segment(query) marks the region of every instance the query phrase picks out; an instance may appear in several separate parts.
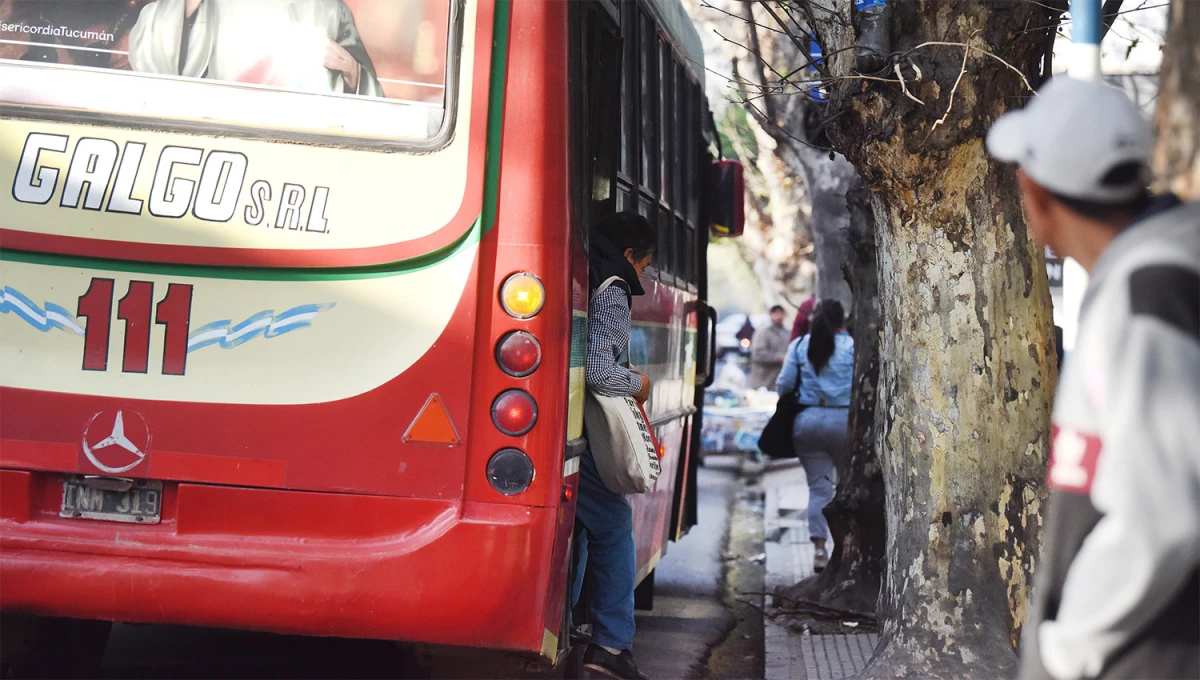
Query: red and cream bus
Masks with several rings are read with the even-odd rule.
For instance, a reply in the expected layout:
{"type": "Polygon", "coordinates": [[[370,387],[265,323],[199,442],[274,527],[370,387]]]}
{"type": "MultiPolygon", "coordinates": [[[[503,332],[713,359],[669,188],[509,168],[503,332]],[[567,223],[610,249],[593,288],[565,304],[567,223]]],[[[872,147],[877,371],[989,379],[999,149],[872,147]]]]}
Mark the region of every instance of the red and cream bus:
{"type": "Polygon", "coordinates": [[[737,192],[704,189],[711,162],[700,40],[677,1],[333,0],[0,0],[0,253],[0,596],[7,659],[32,652],[73,659],[102,646],[110,622],[176,623],[331,636],[380,638],[525,651],[556,659],[565,645],[564,620],[582,420],[588,225],[615,209],[639,209],[662,234],[658,258],[636,303],[632,361],[655,381],[648,412],[664,448],[662,477],[654,490],[634,499],[640,579],[646,584],[669,542],[694,523],[700,386],[711,372],[710,311],[704,304],[708,213],[737,211],[737,192]]]}

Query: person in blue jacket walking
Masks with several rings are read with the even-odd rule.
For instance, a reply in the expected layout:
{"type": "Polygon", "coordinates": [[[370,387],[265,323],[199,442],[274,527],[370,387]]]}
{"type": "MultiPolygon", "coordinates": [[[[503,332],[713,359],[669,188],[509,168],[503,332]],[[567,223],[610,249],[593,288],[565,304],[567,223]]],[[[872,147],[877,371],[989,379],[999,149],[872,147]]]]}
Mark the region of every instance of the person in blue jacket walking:
{"type": "Polygon", "coordinates": [[[847,443],[848,418],[854,366],[854,341],[845,328],[845,313],[840,301],[829,299],[819,302],[814,312],[810,333],[791,342],[775,388],[781,396],[794,392],[801,409],[793,424],[793,449],[806,471],[809,490],[808,520],[811,540],[814,546],[814,569],[819,572],[827,566],[829,557],[825,546],[830,532],[822,510],[834,497],[836,464],[843,458],[847,443]]]}

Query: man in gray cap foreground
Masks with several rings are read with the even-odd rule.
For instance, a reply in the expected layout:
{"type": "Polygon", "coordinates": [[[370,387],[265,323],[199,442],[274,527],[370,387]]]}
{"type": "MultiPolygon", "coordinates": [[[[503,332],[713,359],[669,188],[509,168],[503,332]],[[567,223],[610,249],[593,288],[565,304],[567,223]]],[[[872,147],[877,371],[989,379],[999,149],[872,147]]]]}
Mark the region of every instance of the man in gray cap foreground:
{"type": "Polygon", "coordinates": [[[1060,254],[1075,258],[1091,275],[1082,306],[1077,345],[1065,364],[1056,395],[1047,483],[1052,491],[1045,516],[1044,551],[1037,563],[1032,603],[1022,645],[1022,677],[1067,679],[1105,677],[1200,678],[1200,202],[1182,203],[1174,196],[1151,197],[1146,188],[1152,136],[1137,107],[1122,93],[1103,83],[1054,78],[1024,109],[1002,116],[988,133],[987,147],[996,158],[1018,164],[1017,177],[1028,226],[1036,239],[1060,254]]]}

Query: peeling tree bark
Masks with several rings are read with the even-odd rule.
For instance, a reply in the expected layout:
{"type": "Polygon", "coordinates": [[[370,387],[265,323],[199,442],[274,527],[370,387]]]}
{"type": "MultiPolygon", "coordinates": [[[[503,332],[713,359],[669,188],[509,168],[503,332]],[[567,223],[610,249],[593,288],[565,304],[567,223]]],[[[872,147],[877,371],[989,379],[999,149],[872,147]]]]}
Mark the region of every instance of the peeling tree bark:
{"type": "MultiPolygon", "coordinates": [[[[1040,507],[1055,366],[1050,299],[1042,255],[1024,225],[1012,171],[989,158],[982,144],[988,124],[1030,95],[1019,75],[993,57],[953,45],[921,48],[910,54],[923,76],[902,60],[908,88],[924,105],[905,96],[898,84],[852,79],[836,81],[831,108],[839,113],[827,132],[876,193],[880,209],[876,215],[881,321],[878,444],[887,498],[887,576],[880,600],[881,640],[866,677],[997,677],[1015,670],[1014,649],[1025,612],[1027,584],[1039,537],[1040,507]]],[[[1026,27],[1046,25],[1050,10],[1033,3],[893,1],[892,45],[902,53],[928,41],[969,43],[1036,77],[1047,42],[1026,27]]],[[[856,39],[850,0],[827,0],[815,15],[833,76],[853,76],[853,49],[856,39]]]]}
{"type": "Polygon", "coordinates": [[[1174,0],[1170,10],[1170,22],[1161,75],[1158,105],[1156,115],[1159,132],[1159,143],[1154,156],[1155,170],[1165,188],[1173,191],[1188,200],[1200,198],[1200,3],[1193,0],[1174,0]]]}

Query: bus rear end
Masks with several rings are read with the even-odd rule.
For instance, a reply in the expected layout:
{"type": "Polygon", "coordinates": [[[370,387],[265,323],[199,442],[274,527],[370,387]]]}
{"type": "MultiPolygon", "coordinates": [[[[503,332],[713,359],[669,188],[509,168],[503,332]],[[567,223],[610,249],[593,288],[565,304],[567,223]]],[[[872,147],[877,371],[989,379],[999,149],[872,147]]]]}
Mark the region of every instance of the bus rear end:
{"type": "MultiPolygon", "coordinates": [[[[562,604],[571,506],[562,502],[572,319],[565,172],[533,204],[503,199],[522,187],[519,175],[500,188],[509,5],[455,0],[298,2],[287,4],[173,1],[83,2],[0,2],[0,174],[11,188],[0,197],[0,582],[0,605],[8,622],[48,617],[229,627],[306,634],[412,640],[554,653],[562,604]],[[327,51],[351,59],[345,72],[317,63],[327,51]]],[[[540,82],[566,49],[540,40],[525,57],[526,79],[540,82]]],[[[548,130],[542,143],[566,145],[565,130],[548,130]]]]}

